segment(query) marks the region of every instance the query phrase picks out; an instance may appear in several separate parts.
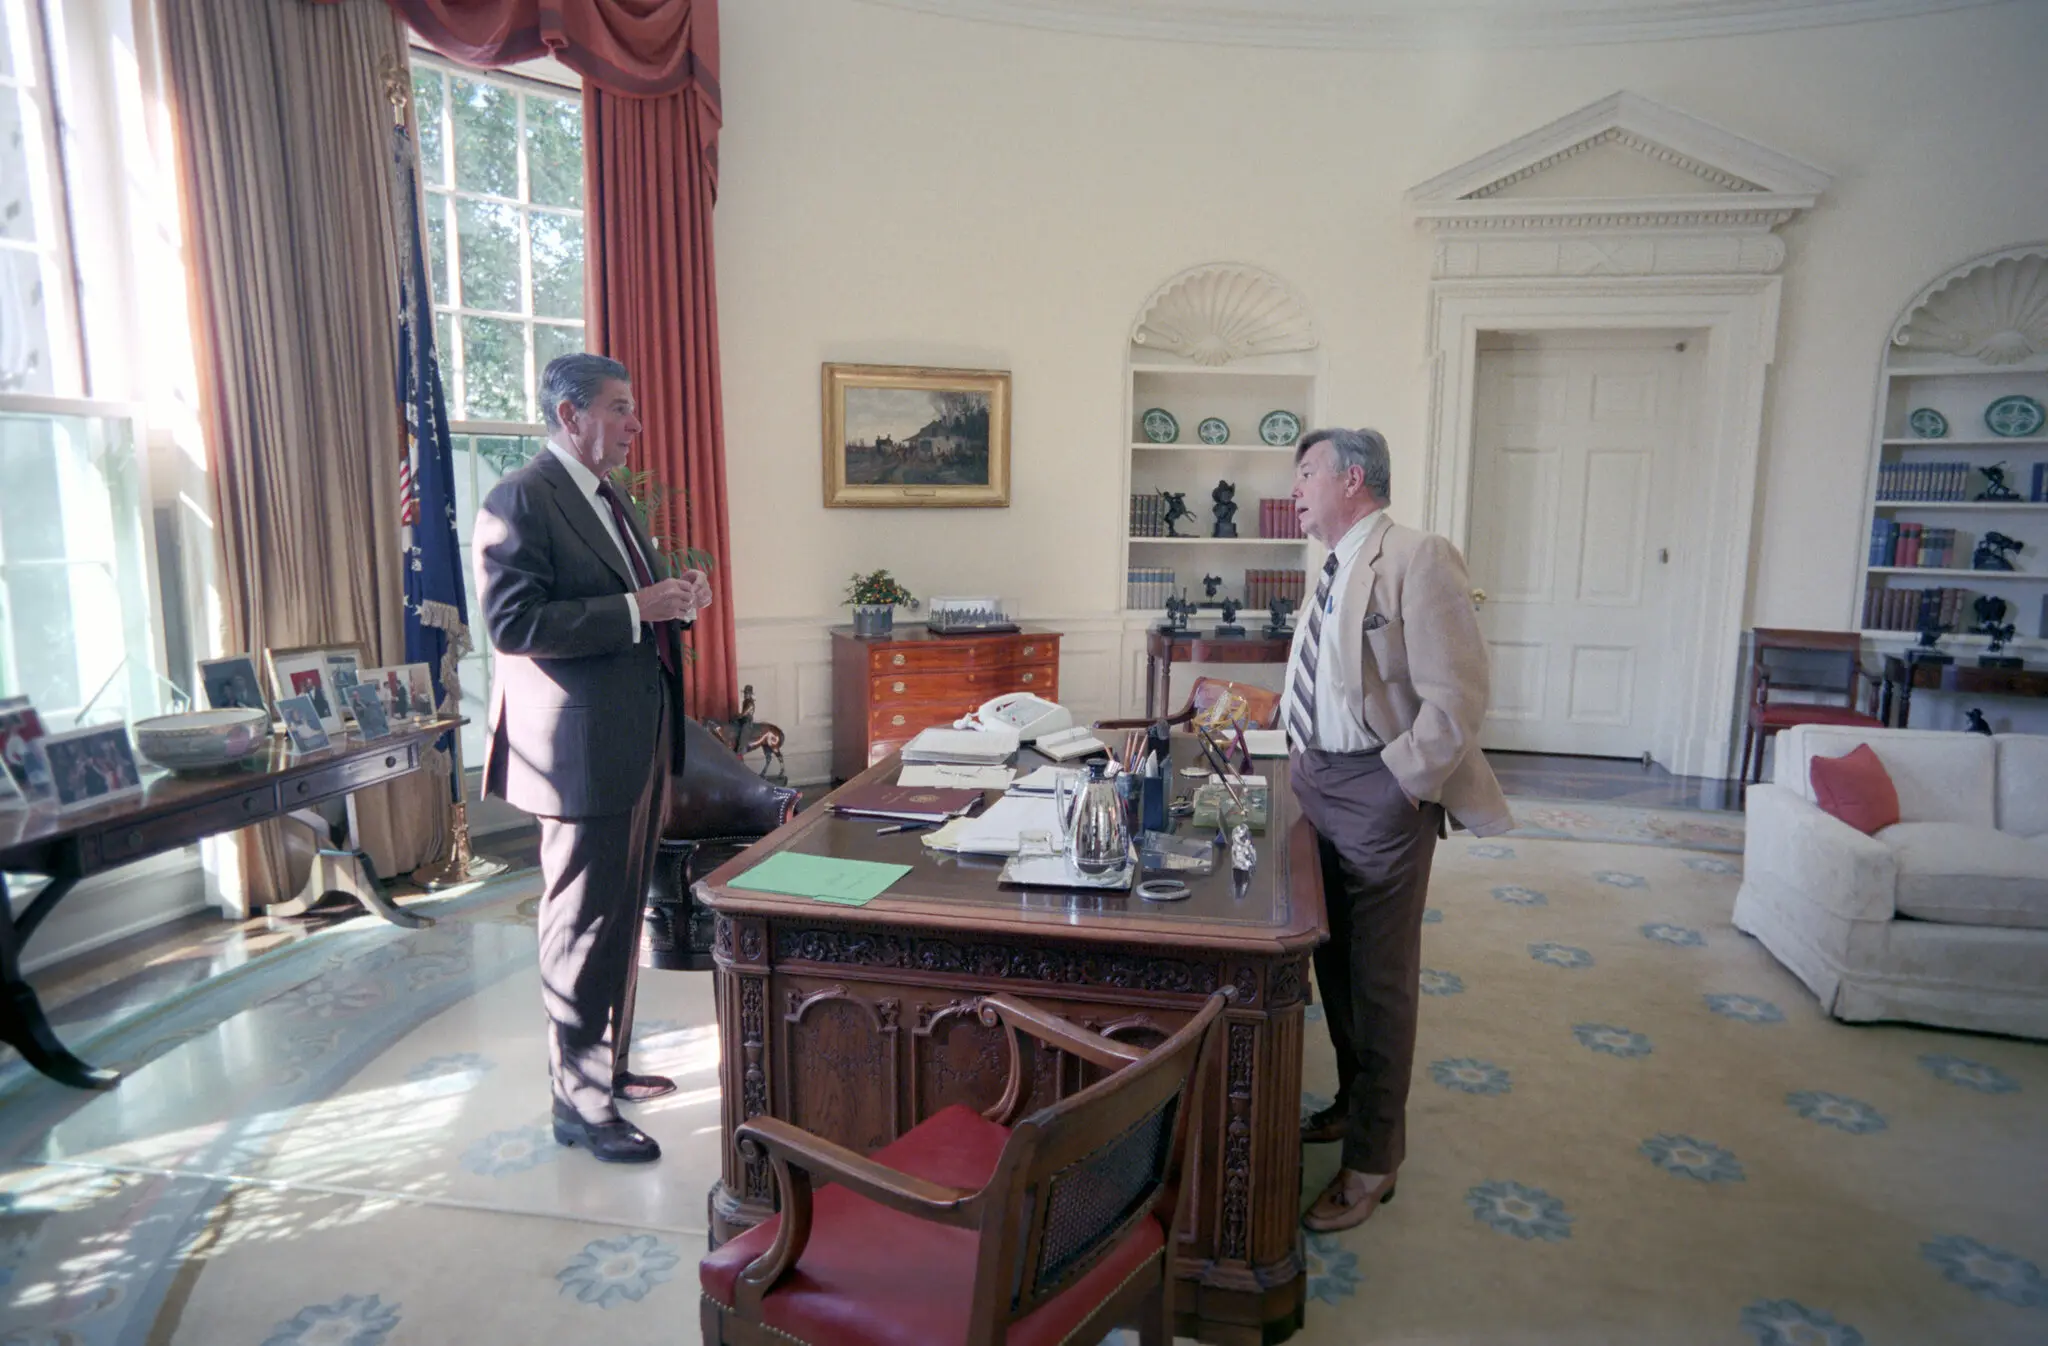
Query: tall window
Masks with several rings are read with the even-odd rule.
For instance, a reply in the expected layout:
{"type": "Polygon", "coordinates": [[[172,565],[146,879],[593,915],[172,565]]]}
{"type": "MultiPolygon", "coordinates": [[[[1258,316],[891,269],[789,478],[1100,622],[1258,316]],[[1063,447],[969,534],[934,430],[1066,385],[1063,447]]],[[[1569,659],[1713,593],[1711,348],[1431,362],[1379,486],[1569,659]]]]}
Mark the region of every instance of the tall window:
{"type": "Polygon", "coordinates": [[[41,6],[34,0],[0,0],[0,393],[75,394],[80,391],[71,283],[72,263],[54,130],[56,126],[41,6]]]}
{"type": "MultiPolygon", "coordinates": [[[[467,556],[477,509],[498,479],[539,452],[545,433],[538,398],[539,374],[553,357],[584,349],[583,149],[580,100],[574,91],[455,67],[414,52],[413,77],[438,353],[450,403],[455,463],[458,534],[467,556]]],[[[464,712],[471,720],[464,742],[465,766],[481,766],[492,655],[473,601],[472,626],[477,648],[462,668],[464,712]]]]}

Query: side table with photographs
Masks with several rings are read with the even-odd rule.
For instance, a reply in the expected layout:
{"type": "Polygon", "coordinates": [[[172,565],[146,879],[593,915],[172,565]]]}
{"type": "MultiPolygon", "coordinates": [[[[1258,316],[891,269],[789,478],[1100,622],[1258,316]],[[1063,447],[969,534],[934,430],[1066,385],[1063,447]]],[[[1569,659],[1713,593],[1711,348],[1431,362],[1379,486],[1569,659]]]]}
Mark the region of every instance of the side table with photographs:
{"type": "MultiPolygon", "coordinates": [[[[0,810],[0,942],[0,1037],[40,1072],[77,1087],[106,1088],[118,1081],[118,1073],[90,1065],[68,1051],[55,1035],[21,969],[21,950],[46,917],[82,880],[216,835],[307,810],[328,799],[346,800],[353,834],[353,792],[417,771],[427,745],[464,723],[452,715],[379,726],[380,703],[360,727],[329,738],[314,715],[311,726],[321,746],[280,733],[261,737],[251,754],[200,774],[139,769],[126,724],[114,723],[45,736],[30,707],[18,700],[0,704],[0,764],[15,803],[0,810]],[[8,900],[7,874],[41,875],[44,883],[18,912],[8,900]]],[[[293,902],[265,909],[273,917],[300,914],[333,892],[345,892],[388,921],[415,928],[432,922],[393,905],[351,840],[347,847],[324,848],[307,886],[293,902]]],[[[310,818],[326,836],[326,819],[310,818]]]]}

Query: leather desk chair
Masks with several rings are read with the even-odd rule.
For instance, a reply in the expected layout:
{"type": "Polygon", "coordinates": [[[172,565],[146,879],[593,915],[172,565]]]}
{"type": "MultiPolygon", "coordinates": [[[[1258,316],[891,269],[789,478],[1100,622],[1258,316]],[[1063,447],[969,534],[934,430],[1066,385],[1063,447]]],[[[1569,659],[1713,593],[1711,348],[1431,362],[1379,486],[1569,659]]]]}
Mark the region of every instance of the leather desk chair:
{"type": "MultiPolygon", "coordinates": [[[[1278,727],[1282,693],[1251,684],[1203,676],[1196,678],[1190,690],[1188,702],[1166,720],[1173,727],[1185,727],[1199,714],[1206,711],[1227,693],[1240,697],[1246,703],[1248,728],[1270,729],[1278,727]]],[[[1153,722],[1143,718],[1098,720],[1093,727],[1107,729],[1147,727],[1153,722]]]]}
{"type": "Polygon", "coordinates": [[[1135,1319],[1143,1346],[1171,1346],[1175,1271],[1170,1242],[1197,1074],[1233,990],[1214,993],[1187,1026],[1150,1051],[1120,1043],[1007,996],[987,997],[979,1005],[982,1023],[1007,1028],[1011,1057],[1006,1093],[985,1115],[955,1103],[866,1157],[774,1118],[756,1117],[734,1133],[741,1155],[771,1165],[781,1212],[712,1252],[700,1265],[705,1346],[1035,1346],[1096,1341],[1135,1319]],[[1027,1086],[1020,1033],[1114,1072],[1075,1094],[1015,1120],[1027,1086]]]}
{"type": "Polygon", "coordinates": [[[796,812],[798,789],[774,785],[759,776],[727,745],[696,720],[685,721],[685,764],[682,772],[671,777],[669,802],[644,904],[650,965],[666,970],[708,970],[712,969],[713,914],[695,906],[691,886],[743,849],[787,822],[796,812]]]}

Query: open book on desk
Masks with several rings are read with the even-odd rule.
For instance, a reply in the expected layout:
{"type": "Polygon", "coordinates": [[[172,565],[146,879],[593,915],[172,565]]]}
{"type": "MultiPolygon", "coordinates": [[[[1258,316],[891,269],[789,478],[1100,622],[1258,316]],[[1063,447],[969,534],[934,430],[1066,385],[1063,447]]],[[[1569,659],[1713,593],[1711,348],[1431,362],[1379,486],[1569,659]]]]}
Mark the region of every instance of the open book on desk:
{"type": "Polygon", "coordinates": [[[1108,752],[1107,746],[1088,728],[1074,727],[1039,736],[1034,745],[1039,752],[1058,761],[1064,761],[1098,752],[1108,752]]]}

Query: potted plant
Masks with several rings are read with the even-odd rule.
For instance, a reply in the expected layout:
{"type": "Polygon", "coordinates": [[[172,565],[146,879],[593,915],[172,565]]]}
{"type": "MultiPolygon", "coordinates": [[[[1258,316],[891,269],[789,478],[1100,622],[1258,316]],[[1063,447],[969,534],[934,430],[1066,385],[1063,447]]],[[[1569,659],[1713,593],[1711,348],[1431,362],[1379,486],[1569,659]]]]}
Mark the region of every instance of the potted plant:
{"type": "Polygon", "coordinates": [[[903,605],[915,610],[920,602],[883,568],[865,575],[856,574],[852,577],[844,604],[852,606],[854,611],[854,632],[856,636],[885,636],[892,632],[894,605],[903,605]]]}

